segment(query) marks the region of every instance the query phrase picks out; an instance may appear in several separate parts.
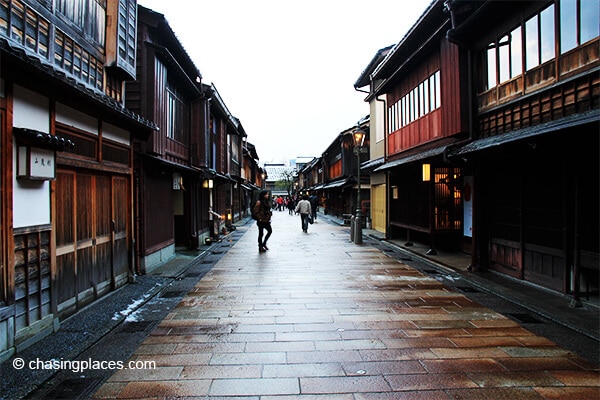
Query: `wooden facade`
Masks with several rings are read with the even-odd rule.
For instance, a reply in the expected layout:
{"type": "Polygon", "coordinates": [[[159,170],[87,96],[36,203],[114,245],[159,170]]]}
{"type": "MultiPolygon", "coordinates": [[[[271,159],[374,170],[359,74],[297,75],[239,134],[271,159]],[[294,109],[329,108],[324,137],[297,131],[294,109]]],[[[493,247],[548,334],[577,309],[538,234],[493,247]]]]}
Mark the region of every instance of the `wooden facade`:
{"type": "Polygon", "coordinates": [[[74,1],[63,0],[53,3],[30,1],[5,1],[0,6],[0,37],[2,93],[1,107],[2,215],[0,294],[0,360],[58,328],[61,320],[112,290],[124,285],[133,273],[133,261],[129,255],[133,239],[132,138],[144,139],[157,127],[153,124],[122,107],[123,81],[135,76],[135,59],[130,51],[135,43],[136,1],[114,0],[103,3],[82,1],[84,7],[92,7],[100,18],[105,17],[109,22],[103,26],[87,20],[91,15],[70,12],[75,5],[74,1]],[[23,174],[22,165],[35,152],[36,164],[48,174],[43,177],[23,174]]]}
{"type": "MultiPolygon", "coordinates": [[[[366,189],[369,175],[362,173],[360,185],[358,179],[359,160],[354,150],[352,133],[358,127],[354,126],[341,132],[324,152],[321,157],[322,164],[320,168],[323,172],[322,185],[319,185],[316,194],[322,203],[326,204],[325,213],[342,218],[356,212],[357,204],[357,190],[361,189],[361,201],[363,209],[363,215],[368,215],[370,199],[369,193],[366,189]]],[[[360,128],[366,132],[363,151],[361,155],[361,163],[368,160],[369,148],[369,129],[370,123],[368,118],[364,118],[359,123],[360,128]]]]}
{"type": "Polygon", "coordinates": [[[496,0],[476,2],[458,0],[447,2],[433,2],[403,40],[391,49],[384,61],[372,70],[368,102],[374,103],[384,97],[387,109],[385,162],[374,173],[386,173],[390,235],[431,241],[432,248],[439,246],[472,253],[472,268],[492,269],[573,296],[575,300],[598,291],[599,262],[598,161],[600,90],[599,6],[593,2],[575,1],[503,2],[496,0]]]}
{"type": "Polygon", "coordinates": [[[576,299],[598,290],[599,240],[597,227],[599,223],[598,198],[600,78],[598,72],[600,65],[598,20],[600,13],[598,5],[586,1],[560,2],[549,1],[515,4],[510,14],[503,12],[499,4],[491,2],[481,5],[479,12],[480,23],[460,24],[454,36],[473,52],[474,88],[476,99],[474,141],[450,154],[470,158],[479,177],[474,196],[491,199],[485,213],[480,213],[477,227],[485,239],[477,249],[478,263],[506,274],[538,284],[559,292],[572,294],[576,299]],[[524,47],[524,40],[533,33],[538,40],[528,47],[524,47]],[[535,53],[536,48],[547,51],[535,53]]]}
{"type": "Polygon", "coordinates": [[[138,6],[138,20],[137,79],[127,84],[127,107],[133,111],[156,123],[159,128],[147,141],[136,142],[135,163],[136,184],[134,191],[138,213],[136,224],[138,273],[147,273],[175,255],[176,247],[195,248],[203,241],[202,237],[210,235],[208,216],[201,210],[206,209],[207,197],[202,191],[203,150],[202,146],[205,129],[205,107],[200,72],[181,45],[163,15],[147,8],[138,6]]]}
{"type": "Polygon", "coordinates": [[[243,146],[246,134],[240,121],[231,114],[214,85],[203,84],[200,72],[184,49],[162,14],[140,6],[139,11],[137,80],[127,84],[127,107],[154,122],[160,127],[148,140],[136,142],[135,161],[136,184],[134,191],[138,213],[135,227],[138,239],[137,255],[140,273],[147,273],[175,255],[177,247],[195,248],[233,228],[233,222],[247,215],[250,195],[253,188],[243,176],[244,150],[243,146]]]}
{"type": "Polygon", "coordinates": [[[444,15],[442,2],[433,2],[407,36],[391,50],[385,60],[374,69],[371,91],[366,100],[374,102],[378,96],[385,97],[386,115],[385,134],[386,138],[385,163],[374,169],[374,174],[387,174],[387,178],[379,178],[379,184],[386,184],[387,221],[386,234],[390,237],[405,237],[409,243],[412,237],[430,243],[432,253],[436,246],[459,248],[462,229],[461,187],[462,171],[460,164],[448,164],[445,158],[446,149],[468,136],[469,119],[467,95],[467,85],[464,80],[466,73],[466,53],[447,39],[445,33],[450,27],[450,22],[444,15]],[[427,177],[423,169],[427,167],[427,177]]]}

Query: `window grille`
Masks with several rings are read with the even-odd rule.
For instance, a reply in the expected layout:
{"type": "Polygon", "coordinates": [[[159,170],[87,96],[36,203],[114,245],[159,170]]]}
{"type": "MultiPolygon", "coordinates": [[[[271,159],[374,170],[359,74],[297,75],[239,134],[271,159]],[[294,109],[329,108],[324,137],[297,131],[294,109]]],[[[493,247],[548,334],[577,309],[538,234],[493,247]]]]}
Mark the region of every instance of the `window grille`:
{"type": "Polygon", "coordinates": [[[462,226],[462,183],[460,168],[435,168],[434,181],[435,192],[434,205],[434,226],[436,230],[460,230],[462,226]]]}

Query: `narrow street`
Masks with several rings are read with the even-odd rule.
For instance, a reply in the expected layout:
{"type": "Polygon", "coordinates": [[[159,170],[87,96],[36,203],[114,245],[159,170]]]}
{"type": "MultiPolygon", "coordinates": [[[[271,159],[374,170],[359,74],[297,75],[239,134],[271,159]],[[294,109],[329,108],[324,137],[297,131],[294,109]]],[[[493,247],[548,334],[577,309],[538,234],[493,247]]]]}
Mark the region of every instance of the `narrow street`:
{"type": "Polygon", "coordinates": [[[219,398],[233,396],[258,399],[303,397],[335,399],[597,399],[600,394],[598,368],[586,360],[527,330],[512,320],[475,303],[456,291],[366,244],[356,245],[349,241],[348,228],[317,221],[306,234],[301,231],[299,216],[289,216],[287,212],[275,212],[273,220],[274,231],[267,253],[259,253],[256,244],[257,228],[253,225],[157,326],[136,350],[130,360],[156,363],[155,369],[124,369],[116,372],[94,393],[93,398],[219,398]]]}

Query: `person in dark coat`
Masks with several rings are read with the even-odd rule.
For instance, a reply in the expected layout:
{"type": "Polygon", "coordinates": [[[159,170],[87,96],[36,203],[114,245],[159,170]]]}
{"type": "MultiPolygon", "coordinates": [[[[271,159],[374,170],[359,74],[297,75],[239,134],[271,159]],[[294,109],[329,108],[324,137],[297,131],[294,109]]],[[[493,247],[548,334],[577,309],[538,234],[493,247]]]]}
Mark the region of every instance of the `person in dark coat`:
{"type": "Polygon", "coordinates": [[[313,194],[309,196],[309,201],[311,205],[311,212],[313,221],[316,221],[317,217],[318,203],[318,199],[315,193],[313,193],[313,194]]]}
{"type": "Polygon", "coordinates": [[[259,231],[258,238],[258,242],[259,252],[268,251],[267,242],[272,233],[271,219],[272,215],[272,205],[269,196],[269,192],[263,189],[259,194],[258,200],[253,207],[252,211],[253,215],[256,220],[259,231]],[[266,231],[266,234],[263,239],[264,231],[266,231]]]}

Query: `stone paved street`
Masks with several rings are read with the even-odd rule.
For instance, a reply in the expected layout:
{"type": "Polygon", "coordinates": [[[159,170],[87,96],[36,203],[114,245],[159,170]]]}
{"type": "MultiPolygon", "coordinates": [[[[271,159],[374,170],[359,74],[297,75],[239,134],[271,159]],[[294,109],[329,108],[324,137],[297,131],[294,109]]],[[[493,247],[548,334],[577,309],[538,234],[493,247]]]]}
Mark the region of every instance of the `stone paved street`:
{"type": "Polygon", "coordinates": [[[272,222],[274,230],[267,253],[258,253],[256,225],[252,226],[196,285],[136,350],[131,360],[157,362],[155,370],[119,370],[94,394],[94,398],[211,398],[290,399],[298,398],[342,400],[351,399],[557,399],[598,400],[600,396],[600,377],[597,366],[541,337],[533,334],[508,318],[473,302],[463,295],[367,244],[356,245],[350,241],[349,229],[318,220],[305,235],[301,230],[299,217],[276,211],[272,222]]]}

